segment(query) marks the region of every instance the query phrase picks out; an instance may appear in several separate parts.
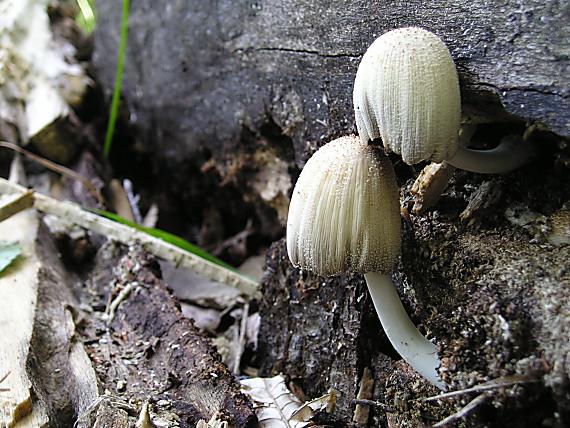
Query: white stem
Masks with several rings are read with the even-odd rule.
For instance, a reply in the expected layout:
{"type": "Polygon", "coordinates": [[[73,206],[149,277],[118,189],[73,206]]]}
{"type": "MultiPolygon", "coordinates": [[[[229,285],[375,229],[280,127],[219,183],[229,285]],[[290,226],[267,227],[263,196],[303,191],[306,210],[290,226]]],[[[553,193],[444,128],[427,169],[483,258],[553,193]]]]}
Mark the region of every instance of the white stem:
{"type": "Polygon", "coordinates": [[[488,174],[505,173],[516,169],[527,163],[532,157],[534,152],[530,143],[517,136],[507,136],[501,140],[500,144],[496,148],[488,150],[476,150],[465,148],[460,144],[456,153],[453,158],[446,161],[457,168],[472,172],[488,174]]]}
{"type": "Polygon", "coordinates": [[[369,272],[364,275],[375,308],[385,332],[388,338],[395,349],[410,366],[430,382],[442,390],[446,389],[445,385],[440,379],[436,370],[440,363],[438,358],[436,346],[421,334],[410,320],[402,304],[392,281],[388,275],[373,272],[369,272]]]}

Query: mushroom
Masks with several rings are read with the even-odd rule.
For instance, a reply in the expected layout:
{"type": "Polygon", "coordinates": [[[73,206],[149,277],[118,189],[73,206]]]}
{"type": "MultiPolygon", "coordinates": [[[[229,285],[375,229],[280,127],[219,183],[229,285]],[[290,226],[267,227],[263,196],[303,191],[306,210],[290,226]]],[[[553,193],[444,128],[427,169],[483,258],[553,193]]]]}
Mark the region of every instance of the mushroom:
{"type": "Polygon", "coordinates": [[[353,96],[357,128],[363,143],[380,137],[387,149],[400,155],[405,163],[412,165],[428,159],[438,163],[444,160],[453,166],[474,172],[487,173],[508,172],[521,166],[528,161],[532,154],[531,144],[521,139],[512,144],[513,140],[503,141],[494,150],[472,150],[464,147],[472,135],[471,129],[464,129],[462,141],[460,145],[461,103],[458,76],[452,57],[443,41],[431,32],[417,27],[408,27],[387,32],[375,40],[363,56],[356,75],[353,96]]]}
{"type": "Polygon", "coordinates": [[[377,313],[388,338],[398,353],[419,373],[439,388],[445,389],[436,370],[439,365],[436,346],[422,335],[412,323],[402,304],[389,274],[400,252],[401,230],[398,190],[395,174],[391,163],[379,147],[362,143],[356,136],[345,136],[323,146],[308,160],[295,186],[290,204],[287,225],[287,247],[289,258],[294,265],[323,276],[335,275],[348,271],[363,273],[377,313]]]}

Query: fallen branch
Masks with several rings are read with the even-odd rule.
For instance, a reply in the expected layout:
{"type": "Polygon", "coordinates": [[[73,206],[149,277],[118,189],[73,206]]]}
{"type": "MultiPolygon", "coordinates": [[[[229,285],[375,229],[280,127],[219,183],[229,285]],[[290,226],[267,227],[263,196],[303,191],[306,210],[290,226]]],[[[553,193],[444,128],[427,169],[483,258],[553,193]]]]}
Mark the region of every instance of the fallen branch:
{"type": "MultiPolygon", "coordinates": [[[[128,226],[107,219],[82,209],[79,205],[69,202],[59,201],[37,192],[33,192],[34,206],[38,211],[55,216],[62,220],[72,223],[101,234],[111,239],[126,245],[131,245],[138,241],[144,250],[158,257],[171,262],[178,266],[186,268],[205,278],[232,286],[239,290],[244,296],[251,297],[258,296],[259,292],[258,282],[231,270],[227,269],[181,249],[173,245],[128,226]]],[[[24,194],[30,190],[12,183],[0,177],[0,194],[24,194]]]]}

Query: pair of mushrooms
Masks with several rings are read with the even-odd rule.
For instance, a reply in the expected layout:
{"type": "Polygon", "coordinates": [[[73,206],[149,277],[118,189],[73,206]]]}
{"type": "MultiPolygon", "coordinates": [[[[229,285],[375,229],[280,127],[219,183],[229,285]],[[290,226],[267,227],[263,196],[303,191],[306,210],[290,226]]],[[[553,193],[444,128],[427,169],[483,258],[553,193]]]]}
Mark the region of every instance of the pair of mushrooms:
{"type": "Polygon", "coordinates": [[[324,277],[350,271],[364,274],[372,300],[386,334],[396,351],[422,376],[441,389],[446,389],[437,372],[439,363],[436,346],[419,332],[406,314],[389,274],[400,253],[401,231],[399,192],[393,167],[381,147],[368,144],[370,140],[381,138],[385,148],[402,156],[405,163],[412,164],[427,160],[438,162],[445,160],[457,167],[478,172],[506,172],[523,164],[528,158],[528,150],[514,150],[511,142],[502,143],[495,150],[481,151],[470,150],[459,145],[460,135],[461,105],[457,72],[447,47],[437,36],[423,29],[412,27],[391,31],[378,38],[365,53],[358,68],[354,88],[354,105],[359,138],[355,136],[342,137],[323,146],[308,160],[294,188],[287,223],[287,249],[292,265],[312,271],[324,277]]]}

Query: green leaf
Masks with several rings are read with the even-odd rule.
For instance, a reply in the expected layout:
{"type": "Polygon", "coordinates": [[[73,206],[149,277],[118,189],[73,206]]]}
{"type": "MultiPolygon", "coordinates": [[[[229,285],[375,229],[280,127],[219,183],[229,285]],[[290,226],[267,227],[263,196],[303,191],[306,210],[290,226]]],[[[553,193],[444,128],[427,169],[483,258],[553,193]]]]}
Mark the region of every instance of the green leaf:
{"type": "Polygon", "coordinates": [[[171,233],[158,229],[145,227],[124,218],[116,214],[107,211],[96,209],[91,209],[91,211],[101,216],[136,229],[149,235],[155,237],[193,254],[204,259],[227,269],[238,272],[236,269],[199,247],[171,233]]]}
{"type": "Polygon", "coordinates": [[[20,244],[16,242],[12,242],[0,241],[0,274],[21,254],[21,249],[20,244]]]}

